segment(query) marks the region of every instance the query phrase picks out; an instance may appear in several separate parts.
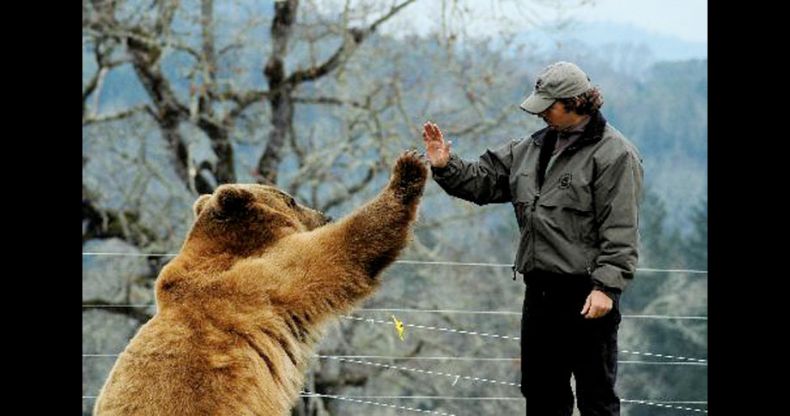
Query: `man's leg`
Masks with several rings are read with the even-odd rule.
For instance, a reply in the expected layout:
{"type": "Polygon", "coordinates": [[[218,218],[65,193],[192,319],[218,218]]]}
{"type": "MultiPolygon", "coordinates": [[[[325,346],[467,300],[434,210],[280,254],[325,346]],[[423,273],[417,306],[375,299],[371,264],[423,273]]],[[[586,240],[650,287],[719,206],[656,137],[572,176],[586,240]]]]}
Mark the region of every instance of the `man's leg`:
{"type": "Polygon", "coordinates": [[[523,310],[521,334],[521,369],[522,373],[521,390],[526,400],[527,416],[571,416],[574,402],[573,395],[570,385],[571,366],[568,348],[570,340],[565,326],[551,308],[543,290],[532,287],[527,289],[523,310]]]}
{"type": "Polygon", "coordinates": [[[615,391],[618,352],[617,339],[618,329],[621,317],[616,304],[607,315],[597,319],[580,319],[574,350],[571,354],[573,358],[573,371],[576,382],[576,393],[579,409],[582,416],[620,416],[620,400],[615,391]]]}

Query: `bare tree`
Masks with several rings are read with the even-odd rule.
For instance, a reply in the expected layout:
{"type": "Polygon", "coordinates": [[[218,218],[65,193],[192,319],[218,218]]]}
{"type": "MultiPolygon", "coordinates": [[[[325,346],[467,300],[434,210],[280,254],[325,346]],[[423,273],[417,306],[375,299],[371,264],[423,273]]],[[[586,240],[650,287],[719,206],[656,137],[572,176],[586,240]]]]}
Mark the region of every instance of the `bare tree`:
{"type": "MultiPolygon", "coordinates": [[[[83,2],[83,39],[91,64],[83,82],[83,126],[90,147],[119,139],[124,143],[86,154],[84,164],[88,179],[83,186],[83,241],[119,238],[145,252],[174,252],[190,219],[189,206],[198,193],[210,193],[220,184],[251,180],[281,186],[320,210],[338,210],[360,204],[385,179],[392,160],[403,148],[420,146],[420,126],[426,119],[439,120],[459,151],[481,151],[483,136],[495,134],[497,143],[520,135],[533,120],[515,118],[519,84],[531,73],[501,53],[516,46],[514,38],[504,33],[496,41],[468,35],[464,22],[472,17],[462,1],[441,1],[440,30],[420,37],[395,38],[375,35],[416,0],[389,1],[382,9],[381,2],[345,0],[335,13],[319,0],[275,0],[271,16],[244,2],[201,0],[87,0],[83,2]],[[113,74],[130,71],[146,96],[134,105],[102,111],[102,95],[113,91],[113,74]],[[200,151],[200,137],[204,137],[208,151],[200,151]],[[233,6],[241,18],[226,10],[233,6]],[[238,152],[253,147],[257,153],[238,152]]],[[[481,211],[456,200],[453,214],[427,208],[409,255],[418,258],[460,258],[456,242],[464,225],[494,215],[494,208],[481,211]]],[[[450,287],[446,295],[464,297],[463,292],[489,290],[473,270],[405,273],[394,268],[392,274],[401,274],[388,289],[394,295],[380,295],[370,305],[391,306],[397,302],[416,308],[442,308],[434,293],[414,290],[433,278],[470,282],[466,287],[450,287]],[[396,293],[408,294],[408,303],[396,293]]],[[[315,393],[340,394],[382,378],[382,370],[347,365],[328,372],[321,367],[311,373],[307,389],[315,393]]],[[[359,349],[395,351],[392,338],[375,337],[353,325],[341,325],[326,348],[336,355],[351,355],[359,349]]],[[[442,343],[427,341],[396,351],[403,356],[481,348],[482,343],[453,340],[442,343]]],[[[340,412],[340,403],[307,396],[294,411],[295,415],[317,415],[340,412]]],[[[388,371],[383,379],[407,390],[416,383],[403,373],[388,371]]],[[[150,283],[166,259],[152,257],[150,283]]],[[[426,209],[435,195],[447,198],[434,186],[426,194],[426,209]]],[[[446,315],[432,317],[446,324],[465,325],[446,315]]],[[[141,322],[152,312],[130,314],[141,322]]],[[[90,299],[92,304],[111,303],[103,299],[90,299]]]]}
{"type": "Polygon", "coordinates": [[[271,24],[271,49],[267,63],[263,69],[269,88],[237,90],[217,81],[218,54],[232,50],[234,44],[225,45],[218,53],[215,44],[214,0],[200,0],[200,21],[201,47],[195,48],[172,31],[172,26],[180,1],[155,1],[156,11],[151,18],[117,18],[122,2],[94,0],[83,25],[94,46],[98,70],[85,86],[83,94],[83,124],[122,118],[136,111],[146,110],[159,126],[171,150],[171,163],[180,179],[191,191],[210,193],[217,184],[235,182],[234,157],[230,139],[238,117],[250,106],[264,99],[269,104],[271,128],[268,141],[258,163],[259,182],[277,183],[277,175],[286,138],[293,129],[294,103],[298,101],[337,103],[342,101],[328,97],[313,97],[306,99],[294,96],[299,86],[326,76],[344,65],[362,42],[382,24],[415,0],[406,0],[395,5],[369,25],[361,27],[342,27],[342,43],[327,60],[289,73],[285,66],[299,6],[299,0],[277,1],[271,24]],[[151,104],[109,115],[86,114],[87,100],[96,92],[107,72],[126,61],[131,63],[138,78],[148,94],[151,104]],[[169,48],[185,52],[194,59],[192,71],[200,81],[191,86],[189,103],[180,101],[169,78],[162,72],[162,58],[169,48]],[[178,129],[179,123],[193,121],[208,137],[217,159],[216,166],[203,165],[190,171],[186,141],[178,129]],[[107,56],[122,45],[127,56],[124,60],[112,61],[107,56]],[[230,110],[215,112],[215,107],[230,105],[230,110]],[[197,170],[204,170],[212,176],[208,181],[197,170]]]}

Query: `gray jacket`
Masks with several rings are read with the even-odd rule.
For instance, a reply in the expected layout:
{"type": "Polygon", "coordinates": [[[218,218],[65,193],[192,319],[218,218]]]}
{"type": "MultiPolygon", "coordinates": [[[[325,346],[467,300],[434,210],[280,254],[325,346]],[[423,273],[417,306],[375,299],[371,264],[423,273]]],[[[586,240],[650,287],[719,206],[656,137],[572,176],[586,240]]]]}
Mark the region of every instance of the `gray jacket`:
{"type": "Polygon", "coordinates": [[[487,150],[476,162],[464,161],[453,153],[447,166],[432,169],[434,179],[449,194],[479,204],[511,202],[514,207],[521,235],[513,269],[525,274],[535,269],[555,273],[591,276],[595,286],[609,293],[620,293],[633,278],[638,260],[638,213],[643,177],[641,158],[635,146],[605,120],[600,112],[595,112],[579,139],[554,157],[548,165],[542,187],[538,188],[537,171],[540,148],[547,136],[556,133],[548,128],[541,129],[525,140],[515,140],[494,150],[487,150]]]}

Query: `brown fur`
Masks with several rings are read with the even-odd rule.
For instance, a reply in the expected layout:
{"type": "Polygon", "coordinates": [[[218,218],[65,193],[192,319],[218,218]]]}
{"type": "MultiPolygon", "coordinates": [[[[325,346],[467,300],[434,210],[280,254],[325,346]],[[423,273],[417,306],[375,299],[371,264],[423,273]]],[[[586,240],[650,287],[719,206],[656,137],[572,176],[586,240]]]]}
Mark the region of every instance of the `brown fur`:
{"type": "Polygon", "coordinates": [[[157,314],[140,329],[116,362],[95,404],[94,415],[286,415],[297,398],[323,323],[341,313],[347,312],[376,289],[379,283],[375,277],[396,258],[407,243],[428,170],[412,151],[399,157],[388,185],[377,197],[337,223],[326,224],[323,214],[295,203],[291,197],[274,188],[260,185],[222,185],[211,195],[202,195],[194,205],[196,220],[178,256],[165,266],[156,281],[157,314]]]}

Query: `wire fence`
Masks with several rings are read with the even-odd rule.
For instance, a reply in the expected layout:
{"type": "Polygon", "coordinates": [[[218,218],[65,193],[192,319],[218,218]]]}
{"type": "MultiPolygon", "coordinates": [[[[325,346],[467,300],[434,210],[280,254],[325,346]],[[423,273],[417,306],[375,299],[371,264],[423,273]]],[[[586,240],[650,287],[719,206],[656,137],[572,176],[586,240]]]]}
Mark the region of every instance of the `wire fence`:
{"type": "MultiPolygon", "coordinates": [[[[414,260],[397,260],[393,263],[400,264],[429,265],[450,266],[482,267],[513,268],[513,263],[497,263],[475,262],[432,261],[414,260]]],[[[179,253],[144,253],[122,252],[83,252],[82,256],[119,256],[142,257],[175,257],[179,253]]],[[[636,271],[650,273],[681,273],[693,275],[705,275],[707,278],[708,270],[684,269],[671,269],[649,268],[636,268],[636,271]]]]}
{"type": "MultiPolygon", "coordinates": [[[[454,356],[412,357],[377,355],[315,355],[315,358],[398,371],[416,373],[451,380],[453,386],[460,381],[493,384],[511,387],[520,387],[519,383],[488,378],[370,361],[368,360],[413,361],[445,361],[518,362],[520,357],[472,357],[454,356]]],[[[300,397],[318,397],[344,401],[365,405],[384,407],[411,412],[431,414],[439,416],[457,416],[451,413],[381,402],[378,400],[440,400],[495,401],[525,400],[520,396],[485,396],[481,397],[397,395],[363,396],[349,396],[301,392],[300,397]]],[[[707,359],[649,352],[644,352],[622,349],[619,353],[674,361],[655,361],[619,360],[617,364],[660,366],[692,366],[707,367],[707,359]]],[[[439,314],[494,315],[522,316],[521,311],[490,310],[424,309],[396,308],[362,308],[355,311],[363,313],[398,313],[439,314]]],[[[689,407],[684,405],[707,405],[707,401],[684,401],[621,399],[621,404],[641,405],[702,413],[708,413],[707,409],[689,407]]],[[[520,341],[520,337],[447,327],[405,323],[405,327],[422,330],[435,331],[500,340],[520,341]]],[[[447,266],[512,268],[512,264],[436,261],[399,260],[394,263],[433,266],[447,266]]],[[[624,314],[623,319],[691,320],[707,322],[707,316],[657,315],[632,315],[624,314]]],[[[680,273],[692,276],[708,276],[707,270],[679,269],[636,268],[639,273],[680,273]]],[[[132,253],[82,252],[84,256],[175,257],[177,253],[132,253]]],[[[157,304],[82,304],[83,308],[155,308],[157,304]]],[[[381,325],[394,325],[394,322],[341,314],[342,319],[381,325]]],[[[119,353],[85,353],[82,358],[117,358],[119,353]]],[[[81,396],[85,399],[94,399],[98,396],[81,396]]]]}

